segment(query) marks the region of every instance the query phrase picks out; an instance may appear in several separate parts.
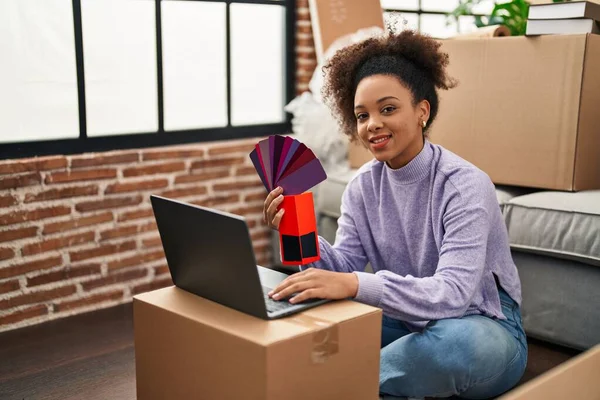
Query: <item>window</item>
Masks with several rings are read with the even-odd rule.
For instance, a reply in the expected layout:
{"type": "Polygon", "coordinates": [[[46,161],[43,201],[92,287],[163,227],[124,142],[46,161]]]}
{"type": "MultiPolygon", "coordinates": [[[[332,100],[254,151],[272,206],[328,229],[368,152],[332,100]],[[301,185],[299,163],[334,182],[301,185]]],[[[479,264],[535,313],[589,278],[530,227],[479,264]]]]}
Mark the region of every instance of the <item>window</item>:
{"type": "Polygon", "coordinates": [[[0,108],[0,158],[14,158],[48,154],[63,154],[165,145],[286,133],[291,131],[289,116],[282,110],[294,93],[294,51],[286,51],[294,46],[295,0],[1,0],[0,5],[0,51],[4,58],[0,66],[0,108]]]}
{"type": "Polygon", "coordinates": [[[381,0],[382,7],[384,10],[384,16],[386,23],[390,23],[400,30],[403,24],[410,29],[419,30],[420,32],[428,34],[436,38],[445,38],[460,33],[465,33],[470,32],[476,29],[475,22],[475,15],[489,15],[494,7],[494,0],[481,0],[477,5],[473,7],[473,15],[467,15],[459,17],[458,23],[447,18],[446,15],[455,9],[459,4],[459,0],[381,0]]]}

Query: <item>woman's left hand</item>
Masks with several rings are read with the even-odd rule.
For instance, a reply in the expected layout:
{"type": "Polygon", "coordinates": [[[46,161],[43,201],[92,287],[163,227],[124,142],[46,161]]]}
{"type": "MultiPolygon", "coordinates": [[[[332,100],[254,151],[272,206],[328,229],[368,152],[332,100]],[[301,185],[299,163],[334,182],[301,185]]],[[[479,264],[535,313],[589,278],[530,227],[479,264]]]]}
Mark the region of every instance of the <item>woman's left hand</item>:
{"type": "Polygon", "coordinates": [[[297,294],[290,299],[290,303],[298,303],[312,298],[329,299],[339,299],[352,298],[356,296],[358,289],[358,279],[355,274],[351,273],[334,272],[312,268],[306,270],[292,275],[284,280],[268,294],[274,299],[279,300],[285,299],[297,292],[297,294]]]}

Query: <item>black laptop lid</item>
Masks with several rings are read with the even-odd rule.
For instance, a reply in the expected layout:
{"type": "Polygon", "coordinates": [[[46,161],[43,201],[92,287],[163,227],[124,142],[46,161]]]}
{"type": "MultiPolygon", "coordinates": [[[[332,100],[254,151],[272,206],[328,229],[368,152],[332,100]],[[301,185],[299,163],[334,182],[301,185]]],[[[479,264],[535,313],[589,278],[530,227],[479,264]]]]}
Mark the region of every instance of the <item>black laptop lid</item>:
{"type": "Polygon", "coordinates": [[[260,281],[247,224],[243,218],[235,215],[156,196],[150,196],[158,228],[173,282],[182,289],[232,308],[257,316],[265,316],[266,312],[260,281]]]}

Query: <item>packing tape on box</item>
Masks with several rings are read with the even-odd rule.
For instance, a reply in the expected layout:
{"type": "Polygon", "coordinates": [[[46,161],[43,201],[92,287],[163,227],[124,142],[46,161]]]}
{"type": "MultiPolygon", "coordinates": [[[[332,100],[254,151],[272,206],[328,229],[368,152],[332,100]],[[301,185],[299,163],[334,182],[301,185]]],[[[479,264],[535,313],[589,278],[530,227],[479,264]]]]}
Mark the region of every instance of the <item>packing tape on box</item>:
{"type": "Polygon", "coordinates": [[[311,361],[316,364],[324,363],[331,355],[338,353],[339,349],[339,334],[337,324],[316,317],[312,317],[302,314],[297,314],[292,317],[286,319],[287,321],[315,330],[312,335],[312,340],[311,361]]]}

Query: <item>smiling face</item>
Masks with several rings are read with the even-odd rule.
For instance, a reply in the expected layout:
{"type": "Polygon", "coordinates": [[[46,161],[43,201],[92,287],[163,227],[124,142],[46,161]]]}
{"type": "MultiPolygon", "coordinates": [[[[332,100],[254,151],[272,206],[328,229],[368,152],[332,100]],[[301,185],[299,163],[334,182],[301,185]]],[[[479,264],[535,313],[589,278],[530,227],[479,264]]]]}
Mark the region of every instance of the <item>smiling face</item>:
{"type": "Polygon", "coordinates": [[[354,100],[358,136],[363,145],[368,148],[377,160],[387,163],[390,168],[397,169],[404,166],[420,153],[424,143],[422,122],[428,120],[430,107],[429,102],[423,100],[417,104],[413,104],[413,96],[410,90],[403,85],[397,77],[386,75],[372,75],[361,80],[357,87],[354,100]]]}

